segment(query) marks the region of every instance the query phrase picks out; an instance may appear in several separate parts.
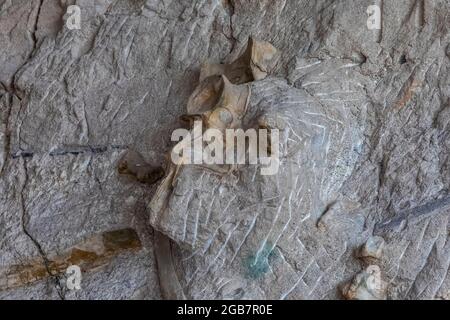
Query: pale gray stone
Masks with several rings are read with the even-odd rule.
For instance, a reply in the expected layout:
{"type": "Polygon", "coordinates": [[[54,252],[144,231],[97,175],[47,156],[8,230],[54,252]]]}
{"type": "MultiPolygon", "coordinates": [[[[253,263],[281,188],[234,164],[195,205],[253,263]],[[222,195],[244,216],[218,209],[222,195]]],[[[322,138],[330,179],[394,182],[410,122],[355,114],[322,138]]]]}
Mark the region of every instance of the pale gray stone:
{"type": "Polygon", "coordinates": [[[96,234],[124,228],[135,229],[143,248],[118,254],[99,270],[85,271],[81,292],[64,290],[64,275],[56,274],[29,284],[0,291],[1,299],[154,299],[172,296],[199,299],[244,298],[279,299],[341,299],[343,288],[367,268],[359,257],[361,247],[374,237],[384,238],[383,251],[374,253],[385,283],[387,299],[448,299],[450,290],[449,216],[450,212],[450,92],[449,27],[450,5],[448,0],[346,0],[342,1],[270,0],[177,0],[111,0],[0,0],[0,247],[0,287],[8,281],[4,275],[36,258],[44,261],[96,234]],[[270,118],[280,114],[287,120],[281,124],[288,140],[281,150],[286,153],[277,176],[259,177],[255,166],[240,166],[235,174],[221,177],[194,166],[183,166],[170,199],[172,205],[169,214],[157,218],[147,207],[158,188],[117,173],[120,162],[129,151],[140,153],[150,169],[166,165],[172,130],[183,126],[178,117],[186,113],[187,100],[199,83],[200,69],[203,63],[231,63],[242,53],[250,36],[271,43],[281,54],[274,71],[264,79],[248,83],[252,91],[243,124],[248,127],[263,114],[270,118]],[[382,12],[382,30],[367,30],[367,6],[378,3],[382,12]],[[70,30],[64,25],[69,4],[81,7],[81,30],[70,30]],[[157,261],[153,249],[171,248],[163,260],[157,261]],[[167,237],[155,248],[153,227],[167,237]],[[176,281],[165,288],[168,273],[176,281]],[[297,137],[305,137],[305,145],[298,144],[297,137]],[[158,267],[171,271],[163,276],[158,267]]]}

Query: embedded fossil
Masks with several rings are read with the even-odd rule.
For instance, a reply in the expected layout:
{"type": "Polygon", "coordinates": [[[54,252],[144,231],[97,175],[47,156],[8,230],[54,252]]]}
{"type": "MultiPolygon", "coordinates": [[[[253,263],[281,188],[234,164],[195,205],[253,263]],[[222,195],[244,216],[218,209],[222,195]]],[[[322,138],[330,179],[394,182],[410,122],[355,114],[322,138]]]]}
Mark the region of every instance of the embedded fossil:
{"type": "Polygon", "coordinates": [[[355,276],[351,283],[347,284],[343,289],[342,292],[345,298],[349,300],[386,300],[386,283],[382,280],[380,268],[376,265],[371,265],[365,269],[355,276]]]}
{"type": "MultiPolygon", "coordinates": [[[[250,38],[247,48],[242,56],[230,65],[223,65],[205,64],[202,69],[200,77],[200,83],[191,95],[187,104],[187,114],[181,118],[192,123],[195,119],[202,120],[206,128],[213,128],[221,130],[241,127],[243,118],[245,114],[251,93],[249,85],[233,85],[254,80],[260,80],[266,77],[268,73],[274,66],[278,58],[278,51],[270,44],[266,42],[260,42],[250,38]],[[227,75],[231,77],[233,83],[227,79],[227,75]],[[247,76],[248,72],[252,72],[252,77],[247,76]]],[[[168,194],[168,189],[180,169],[169,162],[168,174],[158,189],[150,205],[152,212],[161,214],[164,201],[168,194]]],[[[213,170],[220,173],[230,172],[228,168],[209,165],[213,170]]],[[[178,145],[190,142],[188,141],[180,141],[178,145]]],[[[194,135],[193,140],[200,137],[194,135]]]]}
{"type": "MultiPolygon", "coordinates": [[[[192,123],[197,119],[202,121],[207,129],[211,128],[220,130],[240,128],[246,112],[251,93],[249,85],[234,85],[256,80],[260,80],[266,77],[275,64],[278,57],[278,52],[273,46],[266,42],[260,42],[250,39],[246,50],[240,58],[230,65],[204,65],[201,72],[199,85],[192,94],[187,104],[187,114],[181,118],[192,123]],[[227,76],[231,78],[233,83],[228,80],[227,76]]],[[[168,173],[159,186],[149,206],[151,212],[150,223],[154,226],[158,224],[157,220],[169,215],[168,201],[181,169],[179,165],[168,163],[168,173]]],[[[162,248],[168,248],[168,240],[163,240],[164,236],[159,234],[156,244],[156,255],[160,269],[173,270],[173,266],[162,266],[171,262],[162,248]]],[[[174,289],[170,286],[162,285],[166,297],[181,297],[178,289],[174,289]]],[[[208,168],[219,173],[226,173],[231,169],[226,166],[209,165],[208,168]]],[[[166,273],[170,271],[160,272],[161,277],[167,278],[166,283],[174,283],[173,278],[177,276],[172,272],[170,278],[166,273]]],[[[173,149],[191,141],[182,140],[173,149]]],[[[192,139],[199,139],[202,133],[193,135],[192,139]]]]}
{"type": "Polygon", "coordinates": [[[230,64],[211,64],[207,63],[202,66],[200,76],[200,82],[213,75],[225,75],[233,83],[240,84],[263,79],[274,69],[280,56],[278,50],[269,43],[264,41],[258,41],[250,37],[245,52],[236,60],[230,64]]]}
{"type": "Polygon", "coordinates": [[[207,128],[213,128],[221,130],[229,128],[239,128],[241,125],[241,121],[246,111],[250,94],[250,88],[246,85],[234,85],[223,75],[221,76],[212,76],[201,82],[190,98],[187,105],[187,115],[184,116],[185,119],[194,119],[199,118],[203,120],[207,128]]]}
{"type": "MultiPolygon", "coordinates": [[[[277,147],[280,153],[280,167],[278,172],[272,176],[257,175],[258,165],[244,165],[233,175],[225,165],[216,166],[202,165],[168,164],[167,174],[159,186],[149,205],[150,223],[154,228],[178,244],[185,256],[174,269],[190,270],[186,276],[178,279],[186,297],[193,298],[216,297],[227,290],[214,289],[214,285],[202,286],[205,282],[214,283],[222,279],[228,283],[239,283],[239,297],[249,297],[284,298],[299,288],[302,275],[293,274],[287,262],[277,257],[289,256],[289,261],[297,261],[298,257],[289,250],[293,237],[303,245],[308,245],[303,233],[303,228],[313,227],[324,209],[325,204],[336,198],[336,193],[349,173],[349,168],[356,158],[354,150],[360,138],[349,120],[348,110],[335,105],[328,105],[304,90],[288,85],[285,80],[276,78],[260,79],[266,74],[257,74],[258,81],[237,85],[227,80],[227,75],[213,74],[230,70],[217,68],[212,72],[202,71],[201,82],[189,99],[185,119],[192,122],[200,121],[208,128],[223,130],[229,128],[264,128],[270,130],[279,129],[281,140],[277,147]],[[277,276],[299,278],[291,289],[286,290],[286,285],[271,281],[272,289],[270,296],[262,295],[260,285],[252,284],[249,279],[264,279],[274,263],[282,274],[277,276]]],[[[328,253],[326,268],[333,268],[346,252],[347,243],[338,244],[339,249],[328,253]]],[[[316,236],[325,242],[334,232],[339,233],[343,226],[333,224],[334,217],[330,216],[330,233],[316,236]]],[[[191,139],[199,139],[202,134],[194,133],[191,139]]],[[[188,141],[181,141],[173,149],[188,141]]],[[[309,268],[300,264],[298,259],[299,268],[309,268]]],[[[327,275],[321,274],[318,281],[327,275]]],[[[269,150],[275,147],[269,143],[269,150]]],[[[234,81],[242,84],[242,79],[234,81]]]]}
{"type": "Polygon", "coordinates": [[[0,290],[14,287],[18,287],[38,281],[43,279],[50,275],[58,275],[65,272],[68,266],[73,265],[79,265],[84,271],[98,268],[106,264],[110,260],[121,253],[129,251],[141,251],[142,245],[138,236],[134,230],[130,229],[120,229],[93,235],[61,253],[49,257],[48,261],[43,261],[40,259],[35,259],[28,261],[22,265],[16,265],[7,270],[0,269],[0,290]]]}
{"type": "MultiPolygon", "coordinates": [[[[200,83],[191,95],[187,104],[187,114],[181,117],[192,124],[196,119],[202,121],[207,129],[212,128],[221,130],[238,128],[242,127],[242,120],[245,115],[251,94],[250,86],[244,84],[240,85],[232,84],[264,79],[274,66],[279,56],[278,51],[270,44],[266,42],[260,42],[250,38],[246,49],[242,56],[230,65],[223,65],[205,64],[202,69],[200,77],[200,83]],[[226,74],[233,79],[232,83],[228,80],[226,74]],[[252,76],[247,76],[250,71],[252,76]]],[[[169,190],[180,170],[179,166],[169,163],[168,173],[159,187],[149,206],[152,213],[151,225],[155,220],[155,216],[162,216],[169,192],[169,190]]],[[[208,167],[214,171],[221,173],[227,173],[230,169],[223,166],[209,165],[208,167]]],[[[190,143],[190,141],[182,140],[172,149],[176,149],[183,144],[190,143]]],[[[202,133],[197,133],[192,136],[193,140],[200,138],[202,133]]]]}
{"type": "Polygon", "coordinates": [[[369,238],[366,242],[360,249],[358,253],[358,257],[362,258],[364,260],[370,261],[376,259],[380,259],[382,255],[382,253],[385,243],[383,238],[378,236],[374,236],[369,238]]]}
{"type": "Polygon", "coordinates": [[[170,240],[165,236],[159,232],[155,231],[154,238],[155,252],[156,260],[158,265],[158,269],[162,296],[166,299],[175,300],[183,300],[186,298],[181,287],[176,274],[174,267],[171,246],[170,240]]]}
{"type": "MultiPolygon", "coordinates": [[[[225,76],[212,76],[201,83],[189,99],[188,106],[188,114],[183,118],[192,122],[197,118],[205,123],[206,128],[215,128],[221,130],[239,127],[247,106],[250,93],[250,91],[246,85],[238,86],[232,84],[227,80],[225,76]]],[[[175,164],[170,161],[167,165],[167,174],[159,186],[151,202],[149,207],[152,213],[152,217],[151,224],[156,217],[164,215],[164,211],[167,204],[167,200],[180,169],[181,164],[175,164]]],[[[221,166],[213,165],[209,165],[208,168],[218,173],[229,173],[230,167],[226,165],[221,166]]],[[[172,152],[184,144],[191,143],[190,139],[184,139],[172,148],[172,152]]],[[[195,130],[191,140],[201,139],[202,132],[197,133],[195,130]]]]}
{"type": "MultiPolygon", "coordinates": [[[[84,239],[120,228],[133,228],[142,242],[142,250],[126,250],[103,261],[107,264],[89,270],[78,292],[67,292],[67,299],[158,299],[161,295],[153,249],[164,255],[159,270],[168,271],[161,282],[165,296],[194,298],[341,299],[339,284],[347,282],[368,265],[379,264],[389,285],[388,299],[419,299],[450,298],[449,256],[450,178],[450,35],[448,26],[449,0],[421,0],[327,1],[172,1],[0,0],[0,62],[0,235],[0,269],[22,266],[16,274],[25,281],[30,267],[39,273],[38,281],[0,292],[0,299],[58,299],[60,289],[48,275],[65,271],[42,262],[58,259],[84,239]],[[150,200],[157,186],[129,183],[128,178],[152,183],[151,168],[127,157],[119,164],[126,145],[144,151],[145,158],[160,162],[164,152],[169,151],[170,135],[198,82],[201,60],[225,65],[204,65],[203,78],[218,77],[218,96],[223,75],[234,85],[243,85],[252,91],[240,125],[243,129],[260,128],[281,132],[279,176],[260,176],[260,166],[240,164],[231,170],[228,166],[182,165],[167,169],[167,188],[161,196],[162,215],[153,222],[167,243],[151,239],[158,234],[148,227],[143,202],[150,200]],[[245,52],[249,35],[271,42],[283,54],[278,64],[261,68],[270,72],[266,78],[258,80],[259,70],[249,47],[242,65],[235,61],[245,52]],[[62,17],[69,3],[81,7],[81,30],[70,30],[62,17]],[[382,31],[366,29],[367,5],[379,5],[382,31]],[[368,241],[373,235],[384,237],[384,249],[380,252],[377,242],[368,241]],[[345,204],[346,199],[359,205],[354,209],[345,204]],[[179,278],[178,284],[164,281],[179,278]]],[[[189,118],[197,120],[217,106],[215,93],[208,107],[189,118]]],[[[225,122],[230,119],[227,109],[221,118],[225,122]]]]}

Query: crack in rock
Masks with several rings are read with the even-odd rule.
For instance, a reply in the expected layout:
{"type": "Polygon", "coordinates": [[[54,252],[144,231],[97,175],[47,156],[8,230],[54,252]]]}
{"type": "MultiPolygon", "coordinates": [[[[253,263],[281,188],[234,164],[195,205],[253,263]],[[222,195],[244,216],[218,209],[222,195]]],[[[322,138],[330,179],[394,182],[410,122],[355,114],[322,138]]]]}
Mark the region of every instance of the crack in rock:
{"type": "Polygon", "coordinates": [[[29,218],[27,212],[25,201],[25,197],[24,193],[29,179],[27,165],[25,158],[23,161],[23,171],[24,179],[20,193],[21,204],[22,214],[21,220],[22,224],[22,229],[25,235],[29,238],[36,248],[42,259],[47,273],[50,277],[59,296],[61,300],[65,299],[64,289],[61,286],[61,280],[60,276],[53,274],[50,268],[50,262],[47,256],[42,247],[36,239],[31,234],[27,228],[27,221],[29,218]]]}

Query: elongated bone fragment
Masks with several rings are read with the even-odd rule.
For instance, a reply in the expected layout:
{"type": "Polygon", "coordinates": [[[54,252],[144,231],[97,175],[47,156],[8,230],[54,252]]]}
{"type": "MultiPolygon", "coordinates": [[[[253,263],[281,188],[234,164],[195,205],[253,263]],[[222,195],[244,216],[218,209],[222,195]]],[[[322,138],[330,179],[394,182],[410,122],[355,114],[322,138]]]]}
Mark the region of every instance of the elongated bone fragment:
{"type": "Polygon", "coordinates": [[[164,235],[156,231],[155,231],[154,235],[155,255],[157,263],[161,290],[164,299],[173,300],[185,300],[186,298],[184,294],[175,271],[172,256],[172,252],[171,248],[170,239],[164,235]]]}

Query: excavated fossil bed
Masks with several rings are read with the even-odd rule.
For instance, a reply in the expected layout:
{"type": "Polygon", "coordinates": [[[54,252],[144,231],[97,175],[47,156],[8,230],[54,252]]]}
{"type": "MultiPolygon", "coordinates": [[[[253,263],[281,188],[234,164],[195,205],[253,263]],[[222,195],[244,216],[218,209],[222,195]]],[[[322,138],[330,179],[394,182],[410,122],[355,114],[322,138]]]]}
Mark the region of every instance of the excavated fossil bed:
{"type": "Polygon", "coordinates": [[[0,0],[0,299],[450,299],[450,158],[450,2],[446,0],[314,0],[162,0],[0,0]],[[200,112],[210,126],[221,125],[211,114],[224,106],[235,120],[229,126],[247,128],[257,123],[282,130],[280,171],[274,176],[260,176],[258,167],[246,165],[224,171],[193,165],[174,166],[168,160],[173,129],[186,127],[184,120],[200,112]],[[66,285],[66,267],[78,264],[82,272],[81,290],[70,290],[66,285]],[[381,8],[381,30],[367,29],[367,8],[375,4],[381,8]],[[218,95],[232,104],[202,103],[202,91],[215,82],[218,95]],[[81,29],[68,29],[66,23],[70,4],[81,7],[81,29]],[[246,100],[235,99],[237,93],[246,100]]]}

